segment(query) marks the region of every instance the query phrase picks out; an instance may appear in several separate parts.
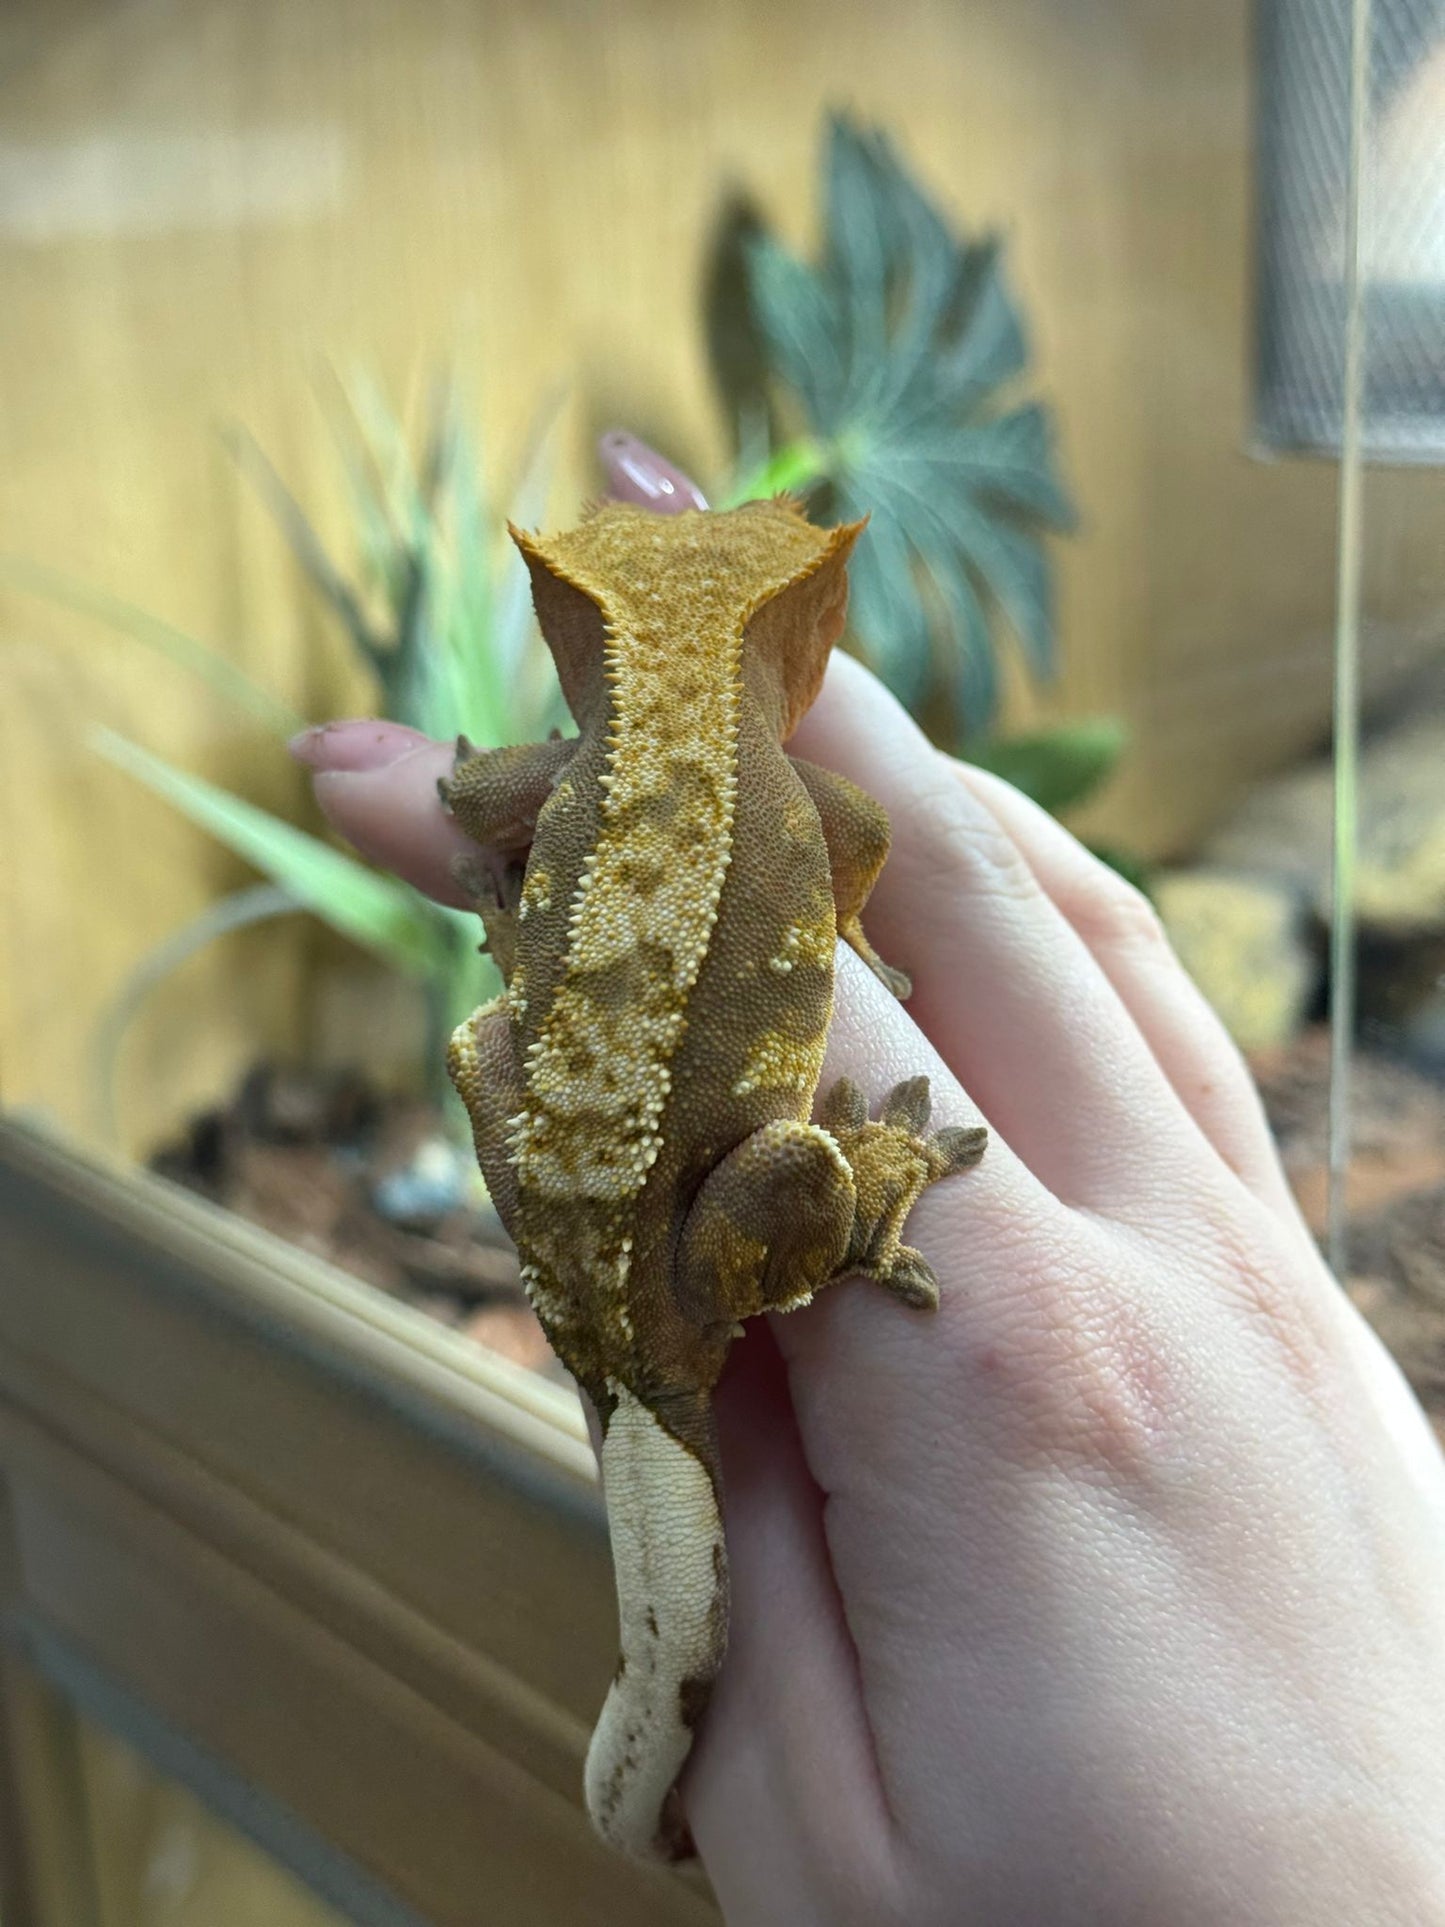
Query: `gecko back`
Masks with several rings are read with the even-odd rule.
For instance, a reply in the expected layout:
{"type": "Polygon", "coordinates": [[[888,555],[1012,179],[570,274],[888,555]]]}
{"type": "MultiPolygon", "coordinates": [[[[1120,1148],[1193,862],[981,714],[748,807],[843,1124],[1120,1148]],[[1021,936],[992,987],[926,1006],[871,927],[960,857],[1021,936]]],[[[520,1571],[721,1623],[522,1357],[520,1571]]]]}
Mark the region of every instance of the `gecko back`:
{"type": "Polygon", "coordinates": [[[627,1851],[674,1856],[688,1848],[675,1785],[726,1648],[728,1588],[712,1389],[741,1318],[803,1305],[833,1279],[859,1272],[917,1309],[937,1303],[931,1271],[900,1239],[906,1211],[928,1182],[977,1160],[985,1134],[974,1128],[929,1133],[926,1078],[896,1087],[875,1122],[852,1085],[837,1084],[811,1122],[832,1005],[834,943],[842,937],[901,995],[907,982],[873,953],[858,918],[888,846],[887,816],[850,782],[786,756],[783,745],[816,693],[846,609],[846,559],[860,528],[816,529],[788,503],[756,503],[735,512],[662,517],[612,504],[557,538],[516,537],[531,570],[536,608],[580,733],[574,740],[464,757],[443,793],[461,825],[506,862],[509,879],[478,903],[509,988],[455,1033],[450,1062],[496,1204],[519,1247],[526,1287],[550,1340],[599,1411],[623,1653],[588,1756],[587,1804],[602,1833],[627,1851]]]}

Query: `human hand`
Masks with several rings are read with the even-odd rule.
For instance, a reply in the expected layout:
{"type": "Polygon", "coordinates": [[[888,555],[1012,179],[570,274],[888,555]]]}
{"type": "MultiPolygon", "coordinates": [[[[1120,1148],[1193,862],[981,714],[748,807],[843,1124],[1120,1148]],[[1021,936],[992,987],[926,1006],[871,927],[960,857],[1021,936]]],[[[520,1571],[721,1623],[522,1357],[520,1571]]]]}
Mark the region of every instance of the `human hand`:
{"type": "MultiPolygon", "coordinates": [[[[991,1145],[978,1171],[925,1193],[907,1231],[940,1277],[940,1311],[916,1316],[859,1283],[827,1291],[808,1310],[751,1324],[718,1391],[733,1596],[731,1648],[683,1787],[690,1823],[727,1917],[739,1927],[1093,1923],[1422,1923],[1445,1915],[1445,1463],[1403,1380],[1325,1269],[1293,1208],[1248,1075],[1135,893],[1012,789],[938,754],[866,670],[840,657],[791,748],[854,779],[889,809],[894,848],[866,913],[870,937],[915,983],[904,1008],[842,947],[824,1087],[845,1074],[874,1096],[927,1069],[938,1123],[989,1122],[991,1145]]],[[[468,845],[435,801],[452,751],[386,725],[346,724],[306,740],[323,809],[358,847],[452,902],[448,856],[468,845]]]]}

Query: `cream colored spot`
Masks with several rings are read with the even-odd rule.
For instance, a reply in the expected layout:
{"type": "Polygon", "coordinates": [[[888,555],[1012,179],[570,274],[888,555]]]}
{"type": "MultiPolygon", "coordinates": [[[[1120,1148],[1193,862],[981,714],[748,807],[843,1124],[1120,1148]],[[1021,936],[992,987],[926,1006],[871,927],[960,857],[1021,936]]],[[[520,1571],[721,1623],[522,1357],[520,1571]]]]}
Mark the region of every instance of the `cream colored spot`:
{"type": "Polygon", "coordinates": [[[519,906],[519,920],[524,920],[533,910],[544,913],[551,908],[551,876],[545,868],[534,867],[528,871],[519,906]]]}
{"type": "Polygon", "coordinates": [[[512,975],[506,994],[506,1000],[510,1015],[519,1022],[525,1015],[527,1009],[526,982],[525,967],[519,962],[514,967],[512,975]]]}
{"type": "Polygon", "coordinates": [[[803,1042],[776,1032],[763,1034],[747,1060],[742,1075],[733,1087],[733,1095],[744,1096],[756,1090],[795,1091],[811,1096],[822,1068],[823,1037],[803,1042]]]}
{"type": "Polygon", "coordinates": [[[826,921],[796,922],[786,930],[779,952],[769,959],[769,965],[775,971],[785,975],[801,962],[825,969],[832,964],[835,921],[830,900],[826,921]]]}

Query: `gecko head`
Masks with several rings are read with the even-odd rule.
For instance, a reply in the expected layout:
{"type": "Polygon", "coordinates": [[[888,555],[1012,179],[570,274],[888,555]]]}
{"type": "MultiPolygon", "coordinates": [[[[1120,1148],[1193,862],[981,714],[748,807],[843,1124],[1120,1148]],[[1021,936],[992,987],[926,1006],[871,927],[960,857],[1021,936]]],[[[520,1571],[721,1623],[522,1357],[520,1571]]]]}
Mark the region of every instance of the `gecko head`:
{"type": "Polygon", "coordinates": [[[790,735],[818,692],[830,651],[842,633],[847,601],[847,560],[863,522],[823,530],[812,524],[793,501],[780,497],[721,512],[691,510],[663,517],[631,504],[603,503],[575,528],[550,538],[510,529],[530,571],[537,614],[570,708],[582,727],[606,704],[606,653],[610,633],[641,632],[674,622],[695,641],[700,636],[722,648],[735,647],[741,625],[743,678],[781,741],[790,735]]]}
{"type": "Polygon", "coordinates": [[[580,728],[606,707],[605,655],[606,621],[598,601],[569,566],[560,541],[524,531],[509,522],[508,531],[528,568],[538,623],[555,664],[564,697],[580,728]]]}
{"type": "Polygon", "coordinates": [[[847,562],[866,521],[819,530],[789,509],[807,531],[812,551],[789,579],[755,608],[746,625],[744,640],[744,675],[755,698],[759,700],[780,741],[787,741],[818,694],[830,654],[844,630],[848,595],[847,562]]]}

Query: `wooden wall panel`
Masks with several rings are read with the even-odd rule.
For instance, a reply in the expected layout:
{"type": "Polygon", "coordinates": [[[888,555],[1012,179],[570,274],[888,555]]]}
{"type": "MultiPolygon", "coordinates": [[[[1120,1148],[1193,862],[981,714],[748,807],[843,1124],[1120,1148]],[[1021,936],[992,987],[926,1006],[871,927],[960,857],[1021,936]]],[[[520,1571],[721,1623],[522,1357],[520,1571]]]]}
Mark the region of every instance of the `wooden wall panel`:
{"type": "MultiPolygon", "coordinates": [[[[1254,773],[1316,735],[1325,712],[1335,479],[1326,464],[1254,462],[1247,453],[1249,52],[1247,0],[922,0],[887,9],[866,0],[539,0],[141,0],[138,5],[12,0],[0,84],[0,547],[75,570],[214,640],[315,714],[363,700],[259,511],[243,494],[212,431],[226,417],[251,426],[335,535],[345,528],[307,385],[317,355],[364,359],[395,392],[416,391],[435,359],[454,351],[505,473],[547,384],[575,385],[559,514],[587,484],[587,438],[602,419],[627,420],[708,475],[725,453],[696,321],[708,223],[728,182],[746,183],[791,236],[809,233],[819,113],[847,102],[887,122],[964,218],[1006,228],[1084,525],[1062,554],[1063,710],[1123,712],[1139,747],[1091,826],[1155,852],[1181,846],[1254,773]]],[[[101,720],[264,801],[302,808],[301,786],[272,746],[168,668],[55,611],[9,594],[0,603],[0,837],[4,839],[3,1093],[85,1127],[93,1019],[140,954],[241,873],[84,748],[86,727],[101,720]]],[[[237,939],[193,964],[135,1030],[126,1061],[126,1132],[142,1144],[264,1046],[292,1047],[306,1029],[313,940],[298,926],[237,939]]],[[[1439,476],[1381,477],[1371,507],[1393,534],[1379,611],[1406,624],[1440,598],[1439,476]]]]}

